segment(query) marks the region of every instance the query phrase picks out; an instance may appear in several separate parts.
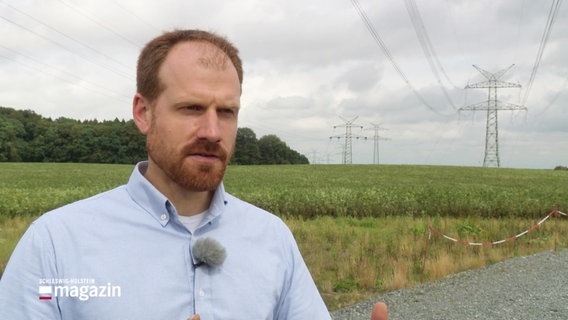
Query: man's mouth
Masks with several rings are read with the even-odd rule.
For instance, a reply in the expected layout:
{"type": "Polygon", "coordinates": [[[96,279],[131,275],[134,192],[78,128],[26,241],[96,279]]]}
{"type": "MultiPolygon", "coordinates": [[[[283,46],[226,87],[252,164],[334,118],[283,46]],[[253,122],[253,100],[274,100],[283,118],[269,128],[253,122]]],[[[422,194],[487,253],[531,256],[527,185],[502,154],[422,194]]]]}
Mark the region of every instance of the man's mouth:
{"type": "Polygon", "coordinates": [[[219,161],[224,161],[227,159],[227,155],[221,147],[217,145],[196,144],[188,146],[182,150],[183,154],[190,158],[194,159],[198,161],[210,162],[219,161]]]}
{"type": "Polygon", "coordinates": [[[220,156],[216,154],[206,153],[192,153],[191,156],[203,157],[210,158],[220,158],[220,156]]]}
{"type": "Polygon", "coordinates": [[[193,152],[189,154],[189,157],[198,161],[205,162],[210,162],[221,161],[224,159],[223,155],[218,153],[202,152],[193,152]]]}
{"type": "Polygon", "coordinates": [[[195,153],[188,155],[192,158],[203,161],[209,161],[218,160],[219,158],[218,156],[211,154],[195,153]]]}

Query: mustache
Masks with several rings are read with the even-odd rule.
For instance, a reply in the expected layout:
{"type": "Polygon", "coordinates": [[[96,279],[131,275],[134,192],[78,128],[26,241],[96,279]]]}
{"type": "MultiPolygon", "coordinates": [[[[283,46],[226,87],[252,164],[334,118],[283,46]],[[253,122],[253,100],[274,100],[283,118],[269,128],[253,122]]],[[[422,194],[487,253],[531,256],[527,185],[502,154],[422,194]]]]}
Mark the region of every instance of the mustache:
{"type": "Polygon", "coordinates": [[[228,151],[224,149],[221,145],[215,142],[199,140],[185,146],[182,150],[182,154],[188,155],[193,154],[200,154],[214,156],[218,157],[221,161],[226,161],[228,157],[228,151]]]}

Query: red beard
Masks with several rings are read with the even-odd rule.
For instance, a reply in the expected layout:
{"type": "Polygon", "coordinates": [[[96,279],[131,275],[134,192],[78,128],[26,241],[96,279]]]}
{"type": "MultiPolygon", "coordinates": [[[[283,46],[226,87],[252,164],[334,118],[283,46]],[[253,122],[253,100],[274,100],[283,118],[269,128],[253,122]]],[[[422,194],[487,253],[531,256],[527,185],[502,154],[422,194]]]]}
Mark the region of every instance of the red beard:
{"type": "Polygon", "coordinates": [[[155,128],[150,128],[147,135],[147,141],[146,145],[149,157],[170,179],[180,186],[187,190],[194,191],[211,191],[215,190],[222,180],[232,152],[228,152],[217,143],[201,140],[186,146],[180,151],[168,145],[156,131],[155,128]],[[212,163],[200,163],[196,164],[191,161],[191,154],[202,154],[215,155],[219,160],[212,163]]]}

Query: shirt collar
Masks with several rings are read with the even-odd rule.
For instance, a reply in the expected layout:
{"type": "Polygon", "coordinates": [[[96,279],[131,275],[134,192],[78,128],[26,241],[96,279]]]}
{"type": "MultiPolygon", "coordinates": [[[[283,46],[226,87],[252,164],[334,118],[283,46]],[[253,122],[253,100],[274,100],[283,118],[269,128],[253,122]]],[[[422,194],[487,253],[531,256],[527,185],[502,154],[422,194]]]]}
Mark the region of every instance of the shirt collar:
{"type": "MultiPolygon", "coordinates": [[[[150,183],[144,176],[148,165],[148,161],[142,161],[137,164],[132,173],[126,187],[132,199],[160,223],[164,228],[177,212],[171,201],[150,183]]],[[[227,203],[223,183],[221,182],[217,188],[213,197],[206,217],[204,217],[204,223],[211,221],[222,214],[227,203]]]]}

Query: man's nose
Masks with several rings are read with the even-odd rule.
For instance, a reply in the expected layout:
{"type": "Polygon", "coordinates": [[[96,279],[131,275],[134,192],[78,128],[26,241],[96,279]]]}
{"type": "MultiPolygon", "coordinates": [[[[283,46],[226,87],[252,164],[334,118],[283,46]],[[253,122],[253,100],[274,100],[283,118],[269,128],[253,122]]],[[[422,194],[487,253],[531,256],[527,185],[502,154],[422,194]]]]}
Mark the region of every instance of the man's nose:
{"type": "Polygon", "coordinates": [[[217,142],[221,139],[219,122],[219,118],[217,114],[216,110],[209,110],[203,114],[200,120],[199,128],[198,133],[198,138],[201,139],[207,140],[211,142],[217,142]]]}

